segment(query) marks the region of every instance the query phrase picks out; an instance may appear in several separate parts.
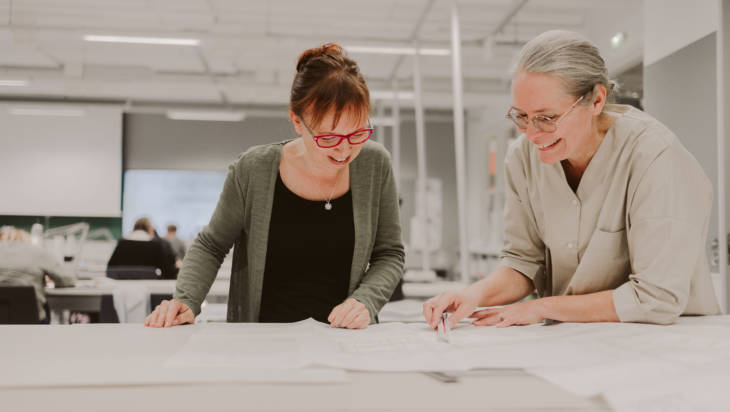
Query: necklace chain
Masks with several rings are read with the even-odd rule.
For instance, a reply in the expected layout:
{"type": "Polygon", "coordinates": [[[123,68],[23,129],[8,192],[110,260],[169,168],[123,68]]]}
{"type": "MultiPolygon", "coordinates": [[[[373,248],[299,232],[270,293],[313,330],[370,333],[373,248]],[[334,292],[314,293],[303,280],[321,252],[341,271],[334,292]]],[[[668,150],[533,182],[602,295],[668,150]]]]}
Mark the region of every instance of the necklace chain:
{"type": "MultiPolygon", "coordinates": [[[[336,188],[339,181],[339,173],[335,180],[335,182],[330,193],[329,197],[325,197],[325,202],[324,209],[328,211],[332,209],[331,199],[332,199],[334,193],[336,188]]],[[[321,187],[317,187],[320,192],[322,195],[321,187]]]]}

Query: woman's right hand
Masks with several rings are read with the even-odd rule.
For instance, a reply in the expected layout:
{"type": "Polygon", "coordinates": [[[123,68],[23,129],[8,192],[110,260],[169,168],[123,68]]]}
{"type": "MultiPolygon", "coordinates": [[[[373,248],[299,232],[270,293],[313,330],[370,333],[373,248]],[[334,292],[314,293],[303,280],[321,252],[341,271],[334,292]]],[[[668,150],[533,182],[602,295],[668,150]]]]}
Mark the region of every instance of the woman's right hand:
{"type": "Polygon", "coordinates": [[[192,310],[186,305],[175,299],[171,300],[163,300],[145,320],[145,326],[157,328],[164,327],[168,327],[180,325],[188,323],[192,324],[196,320],[192,310]]]}
{"type": "Polygon", "coordinates": [[[449,329],[453,328],[460,320],[473,313],[480,303],[480,295],[475,287],[468,287],[458,291],[448,291],[440,294],[430,299],[423,304],[423,314],[427,323],[434,329],[436,329],[444,311],[453,313],[448,319],[449,329]]]}

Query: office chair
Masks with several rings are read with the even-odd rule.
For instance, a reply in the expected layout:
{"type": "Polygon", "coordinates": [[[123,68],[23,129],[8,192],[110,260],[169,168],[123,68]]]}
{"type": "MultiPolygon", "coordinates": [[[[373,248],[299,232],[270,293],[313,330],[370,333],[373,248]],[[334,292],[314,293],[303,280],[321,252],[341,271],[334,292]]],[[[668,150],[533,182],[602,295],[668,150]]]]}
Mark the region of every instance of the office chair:
{"type": "MultiPolygon", "coordinates": [[[[120,239],[107,265],[109,269],[114,268],[136,266],[150,266],[161,269],[162,279],[175,279],[179,270],[175,266],[175,258],[169,243],[160,239],[149,241],[138,241],[126,239],[120,239]]],[[[144,277],[135,277],[132,279],[155,279],[144,277]]]]}
{"type": "Polygon", "coordinates": [[[0,324],[39,324],[39,317],[38,307],[34,286],[0,286],[0,324]]]}

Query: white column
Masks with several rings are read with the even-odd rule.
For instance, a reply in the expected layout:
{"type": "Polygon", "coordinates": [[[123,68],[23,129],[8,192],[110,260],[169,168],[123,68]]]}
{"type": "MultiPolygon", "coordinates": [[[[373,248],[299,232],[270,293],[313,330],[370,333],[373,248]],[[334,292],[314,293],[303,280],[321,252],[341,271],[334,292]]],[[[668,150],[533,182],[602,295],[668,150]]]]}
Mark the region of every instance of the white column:
{"type": "Polygon", "coordinates": [[[383,101],[376,102],[376,116],[379,120],[377,125],[375,127],[374,140],[382,144],[385,144],[385,127],[383,123],[385,116],[385,110],[384,112],[385,105],[383,101]]]}
{"type": "Polygon", "coordinates": [[[718,207],[718,237],[719,269],[722,283],[721,288],[725,295],[725,299],[720,304],[726,313],[728,305],[727,296],[730,296],[728,289],[727,269],[728,261],[727,226],[726,218],[727,208],[725,184],[726,180],[726,169],[725,164],[726,152],[725,141],[728,134],[726,117],[730,115],[730,106],[727,101],[730,94],[730,76],[727,71],[730,70],[730,0],[719,0],[719,23],[716,37],[717,63],[717,141],[718,191],[717,195],[718,207]]]}
{"type": "Polygon", "coordinates": [[[400,124],[400,108],[398,94],[398,87],[396,79],[392,80],[392,89],[394,97],[391,109],[391,116],[393,120],[391,140],[392,139],[391,151],[393,172],[395,181],[400,193],[400,124]]]}
{"type": "MultiPolygon", "coordinates": [[[[417,42],[416,47],[416,52],[413,56],[414,109],[415,113],[417,157],[417,176],[415,201],[423,200],[423,205],[415,204],[416,215],[422,227],[424,239],[422,241],[424,246],[422,250],[422,269],[426,271],[430,270],[430,251],[429,226],[427,220],[429,215],[428,210],[427,194],[426,179],[426,148],[425,125],[422,92],[422,81],[420,67],[420,46],[417,42]]],[[[412,238],[410,243],[416,243],[412,238]]]]}
{"type": "Polygon", "coordinates": [[[454,117],[454,131],[456,162],[457,202],[459,230],[461,281],[467,284],[470,280],[468,235],[467,230],[466,201],[466,169],[464,135],[464,116],[463,93],[461,59],[461,49],[459,19],[457,1],[451,0],[451,19],[452,73],[454,105],[453,109],[454,117]]]}

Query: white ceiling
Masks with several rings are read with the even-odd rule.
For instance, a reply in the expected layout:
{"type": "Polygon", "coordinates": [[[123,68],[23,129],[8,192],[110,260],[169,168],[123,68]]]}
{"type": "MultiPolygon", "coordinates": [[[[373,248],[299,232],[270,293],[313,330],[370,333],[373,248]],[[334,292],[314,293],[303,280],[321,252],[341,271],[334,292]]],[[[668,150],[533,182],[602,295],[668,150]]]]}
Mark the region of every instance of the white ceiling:
{"type": "MultiPolygon", "coordinates": [[[[423,47],[450,47],[450,0],[58,0],[0,0],[0,79],[28,80],[28,87],[0,86],[0,98],[25,98],[127,101],[134,105],[154,103],[216,105],[285,104],[298,55],[306,48],[332,41],[346,45],[382,45],[405,46],[418,39],[423,47]],[[196,38],[201,40],[200,47],[162,46],[84,42],[82,37],[87,34],[196,38]]],[[[529,0],[510,19],[506,18],[524,1],[520,0],[458,0],[463,51],[463,70],[466,105],[476,105],[490,94],[507,92],[508,68],[517,50],[526,40],[547,29],[561,28],[582,32],[602,47],[611,71],[621,70],[642,59],[642,2],[631,0],[529,0]],[[626,50],[611,50],[607,41],[616,30],[630,32],[626,50]],[[490,53],[484,45],[490,35],[496,42],[490,53]]],[[[388,90],[394,78],[402,89],[411,89],[412,57],[350,53],[360,65],[372,90],[388,90]]],[[[427,106],[450,107],[451,57],[423,56],[421,62],[427,106]]]]}

